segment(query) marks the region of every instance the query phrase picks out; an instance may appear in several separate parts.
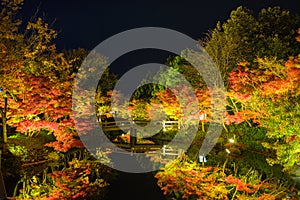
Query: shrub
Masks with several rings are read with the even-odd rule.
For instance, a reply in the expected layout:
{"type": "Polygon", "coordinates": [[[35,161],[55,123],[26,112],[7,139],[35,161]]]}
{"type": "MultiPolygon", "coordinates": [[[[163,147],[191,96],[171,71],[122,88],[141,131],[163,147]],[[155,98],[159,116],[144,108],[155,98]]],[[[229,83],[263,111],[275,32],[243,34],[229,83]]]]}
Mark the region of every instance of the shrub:
{"type": "Polygon", "coordinates": [[[226,174],[225,171],[229,171],[216,167],[206,166],[202,166],[195,162],[191,161],[185,156],[168,164],[167,164],[165,168],[158,172],[155,177],[158,179],[158,184],[168,198],[183,199],[258,199],[280,199],[284,198],[288,189],[282,184],[278,184],[278,181],[273,180],[261,181],[259,175],[252,170],[250,170],[246,175],[238,175],[226,174]]]}

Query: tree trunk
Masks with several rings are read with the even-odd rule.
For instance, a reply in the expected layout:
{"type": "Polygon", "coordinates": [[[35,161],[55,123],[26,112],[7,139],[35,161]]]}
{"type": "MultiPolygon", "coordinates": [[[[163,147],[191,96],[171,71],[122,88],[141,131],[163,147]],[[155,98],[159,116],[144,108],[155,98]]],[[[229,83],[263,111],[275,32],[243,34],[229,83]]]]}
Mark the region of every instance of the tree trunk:
{"type": "Polygon", "coordinates": [[[0,109],[0,111],[2,119],[2,125],[3,141],[5,145],[7,142],[7,125],[6,121],[7,105],[7,97],[4,97],[4,108],[2,109],[0,109]]]}

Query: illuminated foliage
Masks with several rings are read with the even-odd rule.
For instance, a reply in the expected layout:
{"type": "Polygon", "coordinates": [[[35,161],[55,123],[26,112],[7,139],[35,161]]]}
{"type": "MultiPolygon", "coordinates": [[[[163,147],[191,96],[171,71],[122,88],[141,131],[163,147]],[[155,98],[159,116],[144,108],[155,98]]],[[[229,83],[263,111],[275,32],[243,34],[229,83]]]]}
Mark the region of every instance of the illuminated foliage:
{"type": "Polygon", "coordinates": [[[228,94],[232,104],[232,108],[233,115],[229,115],[227,123],[240,123],[246,120],[251,120],[259,125],[258,126],[267,130],[267,137],[274,140],[270,143],[264,143],[265,147],[275,150],[278,159],[269,159],[270,164],[282,164],[287,170],[299,164],[299,129],[300,131],[299,122],[299,80],[300,70],[297,57],[293,60],[288,60],[284,66],[273,60],[259,59],[259,69],[251,69],[246,66],[242,66],[236,71],[231,73],[230,78],[230,90],[228,94]]]}
{"type": "Polygon", "coordinates": [[[28,84],[24,89],[24,92],[18,96],[18,100],[11,103],[10,108],[9,123],[17,127],[17,131],[21,132],[30,136],[34,136],[39,133],[42,129],[48,130],[50,135],[52,132],[56,137],[57,140],[49,145],[54,147],[57,150],[65,152],[74,147],[82,147],[82,143],[73,137],[77,135],[74,130],[74,123],[71,116],[72,108],[71,94],[72,82],[54,82],[46,77],[28,77],[26,80],[28,84]]]}
{"type": "Polygon", "coordinates": [[[224,170],[216,167],[202,166],[185,158],[181,158],[181,160],[177,160],[170,163],[163,169],[156,174],[156,179],[157,177],[159,187],[163,190],[165,195],[170,199],[174,198],[179,199],[262,199],[267,196],[270,199],[281,199],[284,195],[284,189],[274,181],[262,182],[259,177],[251,173],[241,176],[224,173],[224,170]],[[272,192],[276,190],[276,193],[272,192]]]}
{"type": "MultiPolygon", "coordinates": [[[[72,115],[72,96],[73,80],[80,64],[85,56],[86,51],[80,50],[66,54],[58,52],[52,40],[57,37],[57,32],[40,18],[35,18],[26,24],[21,21],[18,15],[22,5],[23,0],[1,0],[0,24],[0,113],[2,118],[3,136],[4,143],[8,142],[7,148],[4,152],[5,162],[4,175],[6,179],[16,180],[15,195],[23,199],[83,199],[92,196],[103,197],[104,190],[98,190],[108,185],[104,180],[109,178],[104,174],[111,174],[111,170],[104,170],[103,166],[91,159],[91,155],[83,150],[83,145],[79,139],[77,131],[86,132],[92,128],[85,120],[77,122],[79,128],[75,131],[75,122],[72,115]],[[15,126],[17,133],[7,139],[6,125],[15,126]],[[10,162],[15,164],[9,166],[10,162]]],[[[116,78],[106,71],[96,93],[101,97],[111,86],[116,78]]],[[[85,104],[79,104],[83,113],[91,109],[89,102],[85,104]]],[[[82,99],[74,98],[73,100],[78,102],[82,99]]]]}
{"type": "Polygon", "coordinates": [[[21,7],[23,0],[18,0],[8,1],[4,0],[1,1],[0,24],[0,56],[1,60],[0,69],[0,87],[2,92],[0,94],[0,111],[2,116],[3,132],[3,137],[5,144],[7,140],[7,132],[6,128],[7,114],[9,116],[10,102],[14,100],[16,101],[18,96],[22,95],[25,90],[26,92],[26,80],[28,76],[46,76],[52,81],[59,80],[57,79],[64,80],[69,76],[70,72],[69,66],[62,54],[56,52],[55,45],[51,43],[52,39],[56,37],[56,31],[50,28],[48,24],[44,22],[40,17],[24,25],[26,28],[23,32],[21,28],[22,22],[17,16],[17,13],[21,7]]]}
{"type": "Polygon", "coordinates": [[[286,60],[291,55],[295,56],[299,51],[299,47],[294,39],[297,35],[297,30],[300,25],[299,17],[292,15],[290,12],[277,7],[262,9],[256,17],[253,12],[246,8],[239,6],[236,10],[232,11],[228,20],[224,23],[218,22],[216,28],[211,31],[208,36],[202,43],[219,68],[223,78],[226,82],[230,72],[236,69],[237,64],[240,62],[250,62],[253,66],[255,60],[257,57],[264,58],[264,57],[282,59],[286,60]]]}

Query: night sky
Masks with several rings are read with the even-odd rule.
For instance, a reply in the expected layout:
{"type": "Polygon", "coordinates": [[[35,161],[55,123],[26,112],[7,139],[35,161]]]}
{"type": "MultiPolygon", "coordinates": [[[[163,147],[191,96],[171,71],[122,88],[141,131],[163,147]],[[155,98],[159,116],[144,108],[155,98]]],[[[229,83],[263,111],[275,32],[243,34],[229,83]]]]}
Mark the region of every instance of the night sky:
{"type": "Polygon", "coordinates": [[[23,11],[25,19],[34,14],[38,6],[40,6],[39,15],[44,17],[49,23],[54,22],[54,28],[59,31],[59,36],[56,42],[59,49],[65,49],[81,47],[91,49],[99,43],[109,37],[119,32],[134,28],[148,26],[155,26],[173,29],[181,32],[195,39],[201,38],[208,29],[212,29],[218,21],[223,21],[227,19],[231,11],[240,5],[244,5],[256,12],[265,7],[278,5],[300,15],[300,3],[296,0],[210,0],[206,1],[200,0],[184,0],[186,1],[171,0],[110,0],[25,0],[23,11]]]}
{"type": "MultiPolygon", "coordinates": [[[[209,29],[213,29],[218,21],[223,21],[227,19],[231,11],[241,5],[248,7],[256,13],[262,8],[279,5],[281,7],[289,10],[300,15],[300,5],[298,0],[210,0],[206,1],[200,0],[184,0],[186,1],[171,0],[107,0],[25,0],[22,13],[26,21],[34,14],[39,6],[39,11],[38,15],[43,17],[49,24],[53,23],[52,27],[59,32],[58,38],[54,41],[60,50],[80,47],[91,50],[101,42],[109,37],[126,30],[134,28],[150,26],[163,27],[179,31],[195,39],[203,38],[209,29]]],[[[136,65],[151,61],[155,61],[160,62],[166,59],[167,53],[163,52],[158,53],[150,50],[142,61],[136,61],[137,54],[130,56],[129,54],[126,59],[122,61],[122,56],[120,63],[128,63],[128,65],[136,65]]]]}

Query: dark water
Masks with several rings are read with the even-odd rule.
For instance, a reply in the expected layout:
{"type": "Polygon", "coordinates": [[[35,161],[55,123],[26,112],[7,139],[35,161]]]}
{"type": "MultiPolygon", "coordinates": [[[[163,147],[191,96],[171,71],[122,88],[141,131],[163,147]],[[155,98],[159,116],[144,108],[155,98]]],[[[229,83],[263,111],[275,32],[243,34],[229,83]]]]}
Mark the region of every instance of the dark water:
{"type": "MultiPolygon", "coordinates": [[[[154,172],[142,173],[130,173],[119,171],[117,171],[118,175],[116,179],[113,181],[109,187],[109,192],[106,199],[109,200],[128,200],[126,199],[133,200],[165,200],[163,193],[157,185],[157,181],[154,177],[154,172]]],[[[110,158],[115,166],[120,162],[120,155],[116,154],[111,154],[110,158]],[[116,157],[119,157],[118,162],[114,162],[116,157]]],[[[133,157],[124,157],[125,160],[121,160],[123,162],[129,161],[125,159],[130,159],[130,161],[138,165],[138,161],[133,157]]],[[[140,169],[136,171],[141,171],[140,169]]]]}
{"type": "Polygon", "coordinates": [[[161,200],[165,200],[165,198],[162,192],[156,183],[156,179],[154,177],[152,173],[142,173],[136,174],[123,172],[119,172],[119,175],[117,179],[111,184],[109,188],[110,190],[107,196],[106,195],[107,200],[161,200]]]}

